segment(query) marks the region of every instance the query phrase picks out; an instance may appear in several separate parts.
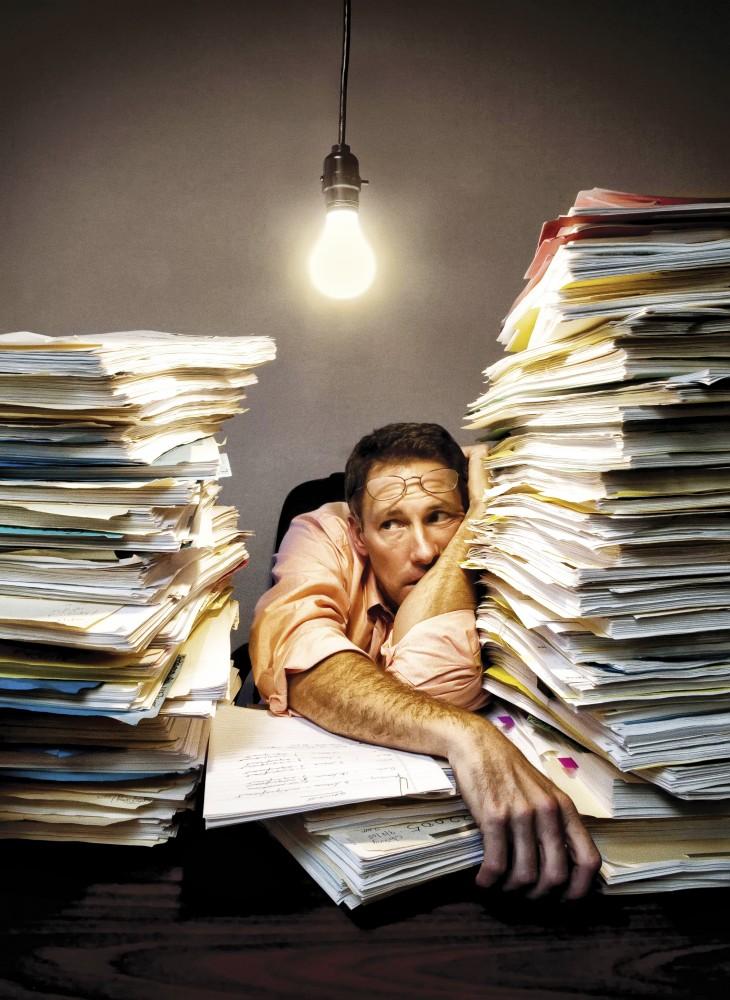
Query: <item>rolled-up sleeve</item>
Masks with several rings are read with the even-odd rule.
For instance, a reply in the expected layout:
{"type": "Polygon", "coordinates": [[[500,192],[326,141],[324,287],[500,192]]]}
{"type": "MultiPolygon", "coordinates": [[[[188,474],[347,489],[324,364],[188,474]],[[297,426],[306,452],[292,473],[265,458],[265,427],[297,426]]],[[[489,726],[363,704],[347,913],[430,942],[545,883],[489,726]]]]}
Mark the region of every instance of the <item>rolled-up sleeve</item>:
{"type": "Polygon", "coordinates": [[[397,644],[384,643],[381,650],[385,669],[403,682],[436,698],[468,710],[474,710],[484,705],[489,697],[482,687],[483,671],[474,613],[467,610],[456,610],[424,620],[413,626],[397,644]]]}
{"type": "Polygon", "coordinates": [[[287,673],[307,670],[329,656],[342,651],[363,652],[346,634],[351,599],[347,584],[353,573],[347,561],[353,558],[342,534],[346,528],[334,517],[328,521],[303,515],[294,519],[277,555],[273,575],[276,584],[257,602],[250,640],[250,652],[255,683],[274,714],[284,714],[287,710],[287,673]]]}

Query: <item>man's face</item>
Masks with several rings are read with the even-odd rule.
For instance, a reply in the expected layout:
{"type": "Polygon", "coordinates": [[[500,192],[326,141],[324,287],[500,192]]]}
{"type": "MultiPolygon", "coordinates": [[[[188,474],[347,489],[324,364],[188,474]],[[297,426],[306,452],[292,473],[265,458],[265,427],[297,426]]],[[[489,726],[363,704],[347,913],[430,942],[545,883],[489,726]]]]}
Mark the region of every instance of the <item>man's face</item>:
{"type": "Polygon", "coordinates": [[[354,544],[359,554],[369,559],[378,584],[393,610],[398,608],[407,595],[435,562],[457,530],[465,515],[458,485],[448,492],[432,495],[423,489],[417,478],[441,466],[438,459],[407,459],[402,461],[376,463],[369,471],[368,482],[390,475],[399,476],[408,481],[406,493],[396,500],[375,500],[363,490],[361,521],[350,515],[350,528],[354,544]]]}

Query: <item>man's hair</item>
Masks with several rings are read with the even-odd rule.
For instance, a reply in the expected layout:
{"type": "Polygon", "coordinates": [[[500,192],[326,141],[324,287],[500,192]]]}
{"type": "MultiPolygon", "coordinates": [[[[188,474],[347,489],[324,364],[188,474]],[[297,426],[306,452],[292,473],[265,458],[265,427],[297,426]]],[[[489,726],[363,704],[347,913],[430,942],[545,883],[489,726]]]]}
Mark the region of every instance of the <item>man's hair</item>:
{"type": "Polygon", "coordinates": [[[348,459],[345,470],[345,497],[352,513],[360,519],[362,512],[362,493],[371,468],[377,463],[415,459],[433,459],[438,465],[455,470],[459,475],[458,485],[465,511],[468,507],[468,463],[463,451],[446,429],[435,423],[398,422],[389,424],[375,430],[358,441],[348,459]]]}

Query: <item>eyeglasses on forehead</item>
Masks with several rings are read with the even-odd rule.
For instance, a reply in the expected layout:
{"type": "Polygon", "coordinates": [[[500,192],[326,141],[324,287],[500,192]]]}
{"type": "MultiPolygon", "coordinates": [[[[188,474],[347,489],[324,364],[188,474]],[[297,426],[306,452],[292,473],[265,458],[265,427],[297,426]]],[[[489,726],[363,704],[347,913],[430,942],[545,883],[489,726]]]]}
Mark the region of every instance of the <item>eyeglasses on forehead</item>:
{"type": "Polygon", "coordinates": [[[459,480],[459,473],[453,469],[445,468],[437,468],[418,475],[414,475],[407,478],[395,475],[390,475],[375,477],[367,481],[363,488],[374,501],[387,501],[399,499],[407,492],[410,483],[419,483],[423,491],[431,495],[437,495],[449,492],[456,488],[459,480]]]}

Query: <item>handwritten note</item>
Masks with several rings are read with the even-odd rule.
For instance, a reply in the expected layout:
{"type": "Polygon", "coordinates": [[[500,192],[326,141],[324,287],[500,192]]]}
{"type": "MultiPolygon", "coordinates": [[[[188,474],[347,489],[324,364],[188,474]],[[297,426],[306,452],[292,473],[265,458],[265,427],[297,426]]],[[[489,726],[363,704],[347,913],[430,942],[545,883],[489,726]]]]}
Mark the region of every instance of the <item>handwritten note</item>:
{"type": "Polygon", "coordinates": [[[432,758],[360,743],[333,735],[303,719],[271,716],[267,711],[220,706],[212,725],[206,780],[204,815],[207,826],[224,825],[348,803],[438,791],[450,793],[452,788],[441,767],[432,758]]]}

